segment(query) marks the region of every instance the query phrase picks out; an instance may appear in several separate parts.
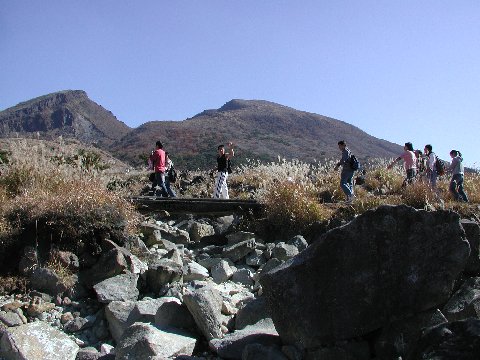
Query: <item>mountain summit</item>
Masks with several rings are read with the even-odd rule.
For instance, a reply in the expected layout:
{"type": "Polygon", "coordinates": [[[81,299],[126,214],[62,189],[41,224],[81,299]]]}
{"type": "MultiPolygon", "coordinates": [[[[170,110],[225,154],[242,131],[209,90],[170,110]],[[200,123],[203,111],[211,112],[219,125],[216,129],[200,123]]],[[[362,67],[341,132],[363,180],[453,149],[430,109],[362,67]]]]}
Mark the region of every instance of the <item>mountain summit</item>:
{"type": "Polygon", "coordinates": [[[268,101],[233,99],[217,109],[206,110],[190,118],[180,121],[150,121],[132,130],[116,118],[112,113],[88,98],[85,91],[63,91],[39,97],[22,103],[0,112],[0,137],[31,137],[39,134],[41,138],[54,139],[59,136],[75,138],[86,144],[93,144],[110,152],[118,158],[133,165],[141,165],[158,140],[162,141],[165,149],[171,153],[171,157],[179,168],[206,169],[216,167],[216,149],[218,145],[233,141],[236,150],[235,163],[237,164],[247,159],[257,159],[265,161],[274,161],[279,157],[289,159],[295,158],[307,162],[341,156],[336,143],[340,140],[347,141],[349,148],[363,161],[370,157],[375,158],[392,158],[402,151],[402,146],[373,137],[357,127],[336,119],[295,109],[268,101]]]}
{"type": "Polygon", "coordinates": [[[80,90],[67,90],[46,95],[24,102],[0,112],[0,137],[9,137],[22,136],[27,137],[38,134],[43,138],[52,139],[59,137],[73,137],[87,144],[97,144],[101,146],[107,146],[120,138],[130,131],[129,127],[118,120],[111,112],[89,99],[86,93],[80,90]]]}
{"type": "Polygon", "coordinates": [[[339,120],[320,115],[297,110],[286,106],[267,101],[233,99],[217,109],[206,110],[184,121],[155,121],[146,123],[132,131],[120,141],[114,144],[112,149],[118,157],[126,161],[133,162],[139,158],[139,150],[145,154],[151,150],[156,140],[161,140],[178,165],[185,165],[191,168],[210,168],[215,166],[216,146],[231,141],[236,145],[236,162],[245,160],[247,158],[268,161],[277,160],[278,156],[288,159],[296,158],[306,162],[340,156],[337,143],[341,139],[347,141],[349,148],[362,160],[369,158],[391,158],[397,156],[402,150],[401,146],[372,136],[354,126],[339,120]]]}

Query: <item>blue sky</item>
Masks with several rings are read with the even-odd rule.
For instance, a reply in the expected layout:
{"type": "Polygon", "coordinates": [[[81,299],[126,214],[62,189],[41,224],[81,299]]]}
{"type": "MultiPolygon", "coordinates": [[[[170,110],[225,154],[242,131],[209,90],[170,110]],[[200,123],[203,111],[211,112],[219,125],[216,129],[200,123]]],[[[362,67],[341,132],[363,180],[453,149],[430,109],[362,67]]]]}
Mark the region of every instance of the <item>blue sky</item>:
{"type": "MultiPolygon", "coordinates": [[[[181,1],[151,0],[147,1],[89,0],[0,0],[0,110],[41,95],[67,89],[85,90],[90,98],[112,112],[120,120],[133,128],[151,120],[183,120],[207,109],[217,108],[233,98],[268,100],[298,109],[332,117],[354,125],[374,136],[400,144],[410,141],[419,149],[429,142],[437,154],[446,159],[451,149],[461,149],[467,165],[480,167],[479,135],[480,127],[480,0],[381,0],[231,1],[225,0],[181,1]]],[[[333,148],[338,139],[332,139],[333,148]]]]}

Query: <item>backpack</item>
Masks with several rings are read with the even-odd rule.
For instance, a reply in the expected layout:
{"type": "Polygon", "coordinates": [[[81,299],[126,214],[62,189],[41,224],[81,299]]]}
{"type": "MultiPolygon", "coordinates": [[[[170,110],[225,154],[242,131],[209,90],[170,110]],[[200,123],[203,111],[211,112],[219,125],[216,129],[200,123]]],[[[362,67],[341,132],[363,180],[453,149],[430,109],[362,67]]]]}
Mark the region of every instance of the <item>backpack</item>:
{"type": "Polygon", "coordinates": [[[227,173],[230,174],[232,173],[231,162],[229,158],[227,161],[227,173]]]}
{"type": "Polygon", "coordinates": [[[352,154],[350,155],[349,164],[351,169],[355,171],[359,169],[360,168],[360,164],[358,160],[355,156],[356,155],[352,154]]]}
{"type": "Polygon", "coordinates": [[[435,154],[436,159],[434,164],[436,172],[440,176],[445,174],[445,167],[446,169],[445,163],[442,159],[438,158],[435,154]]]}
{"type": "Polygon", "coordinates": [[[171,183],[175,183],[177,179],[177,173],[173,165],[172,165],[169,171],[168,172],[168,178],[171,183]]]}

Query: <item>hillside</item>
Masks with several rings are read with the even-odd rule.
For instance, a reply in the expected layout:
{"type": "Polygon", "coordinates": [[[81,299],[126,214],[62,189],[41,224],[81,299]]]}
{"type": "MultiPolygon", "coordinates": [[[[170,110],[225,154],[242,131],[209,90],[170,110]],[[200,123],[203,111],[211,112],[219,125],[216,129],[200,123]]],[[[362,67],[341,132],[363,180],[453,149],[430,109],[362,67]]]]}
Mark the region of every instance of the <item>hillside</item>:
{"type": "Polygon", "coordinates": [[[88,98],[87,94],[83,90],[72,91],[68,90],[45,95],[19,104],[0,112],[0,138],[20,137],[40,137],[46,139],[54,139],[60,136],[67,138],[75,138],[87,144],[95,144],[101,147],[106,147],[126,134],[131,129],[120,121],[110,112],[88,98]]]}
{"type": "Polygon", "coordinates": [[[88,98],[84,91],[77,90],[53,93],[24,102],[0,112],[0,138],[24,137],[51,140],[59,137],[76,139],[86,144],[92,144],[111,153],[117,158],[136,166],[144,165],[147,156],[154,147],[156,141],[161,140],[179,169],[206,169],[215,167],[216,145],[231,141],[235,144],[237,164],[248,159],[257,159],[265,161],[273,161],[282,158],[291,159],[295,158],[307,162],[339,156],[337,141],[341,139],[346,140],[353,152],[363,161],[369,158],[391,158],[397,155],[402,149],[399,145],[373,137],[360,129],[342,121],[320,115],[297,110],[283,105],[261,100],[231,100],[218,109],[206,110],[188,119],[181,121],[150,121],[133,130],[116,118],[112,113],[88,98]]]}
{"type": "Polygon", "coordinates": [[[231,100],[217,110],[207,110],[189,119],[180,122],[166,121],[155,121],[146,123],[135,129],[113,145],[112,150],[116,156],[125,161],[136,163],[153,148],[156,140],[162,141],[177,165],[192,168],[206,168],[215,166],[216,145],[230,141],[236,145],[237,155],[237,162],[249,158],[267,160],[277,160],[278,156],[289,159],[296,158],[307,162],[339,156],[337,141],[341,139],[346,140],[350,147],[361,159],[374,158],[390,158],[398,155],[402,148],[398,145],[373,137],[356,127],[339,120],[298,110],[270,102],[253,100],[231,100]]]}

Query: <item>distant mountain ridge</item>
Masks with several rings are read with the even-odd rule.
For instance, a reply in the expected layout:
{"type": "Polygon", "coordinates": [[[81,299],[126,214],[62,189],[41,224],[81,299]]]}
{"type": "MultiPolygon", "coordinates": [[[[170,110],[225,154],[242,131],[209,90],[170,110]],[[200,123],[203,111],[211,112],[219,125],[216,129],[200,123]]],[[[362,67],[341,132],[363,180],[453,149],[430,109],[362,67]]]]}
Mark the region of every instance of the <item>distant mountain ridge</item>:
{"type": "Polygon", "coordinates": [[[131,130],[127,125],[120,121],[109,111],[89,99],[86,93],[80,90],[68,90],[46,95],[26,101],[0,112],[0,137],[4,138],[8,137],[36,135],[38,133],[42,138],[53,139],[60,136],[75,138],[87,144],[97,144],[102,147],[107,146],[124,136],[131,130]]]}
{"type": "Polygon", "coordinates": [[[337,145],[338,139],[346,140],[350,148],[360,159],[396,157],[402,150],[402,146],[371,136],[358,128],[345,122],[324,116],[294,109],[286,106],[263,100],[249,100],[233,99],[217,109],[206,110],[182,121],[151,121],[143,124],[135,129],[131,129],[102,107],[89,99],[84,91],[63,91],[27,101],[0,113],[0,137],[8,137],[20,135],[27,136],[40,132],[42,136],[53,137],[61,135],[74,138],[89,144],[94,144],[110,152],[119,159],[134,165],[142,165],[157,141],[162,141],[165,149],[169,151],[177,167],[194,169],[198,168],[207,169],[216,167],[216,145],[230,141],[234,141],[236,152],[235,164],[245,161],[247,158],[273,162],[279,157],[289,159],[295,158],[307,162],[334,157],[338,158],[340,154],[337,145]]]}

